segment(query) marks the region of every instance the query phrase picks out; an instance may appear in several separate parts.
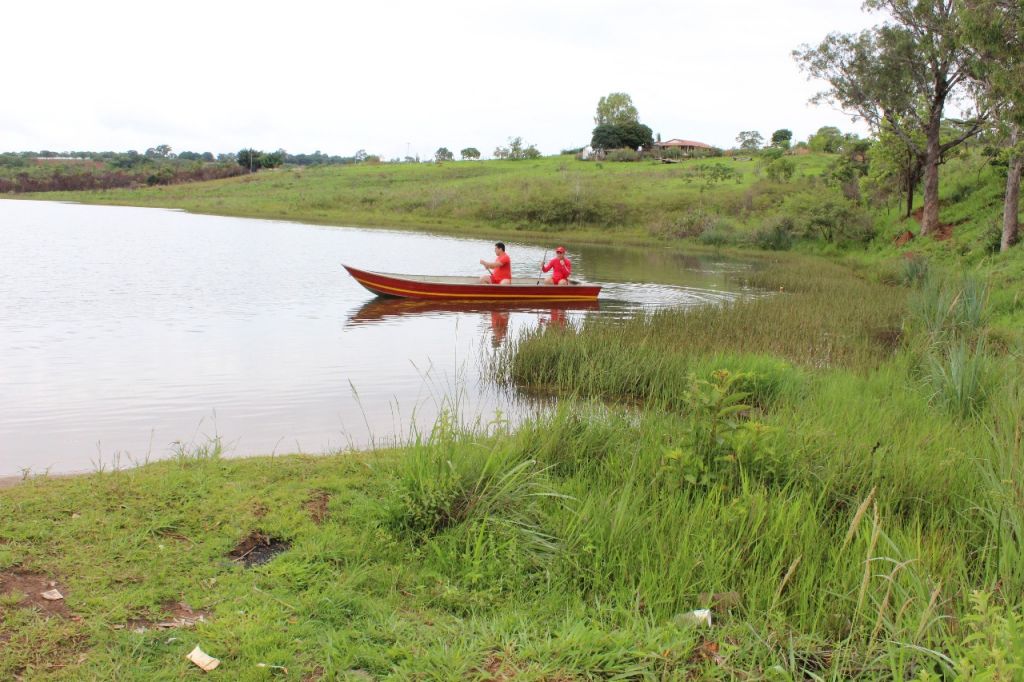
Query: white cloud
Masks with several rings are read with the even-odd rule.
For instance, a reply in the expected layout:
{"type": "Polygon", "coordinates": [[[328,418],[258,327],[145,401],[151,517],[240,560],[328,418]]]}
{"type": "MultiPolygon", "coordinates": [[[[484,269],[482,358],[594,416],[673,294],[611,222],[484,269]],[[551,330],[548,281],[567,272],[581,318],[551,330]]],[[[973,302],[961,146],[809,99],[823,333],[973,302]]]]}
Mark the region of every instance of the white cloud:
{"type": "Polygon", "coordinates": [[[686,137],[728,147],[739,130],[789,128],[801,139],[823,124],[854,128],[842,113],[805,105],[819,85],[806,82],[791,58],[791,50],[835,30],[854,31],[878,21],[860,11],[858,0],[807,0],[694,2],[556,1],[314,2],[182,2],[162,4],[102,0],[93,3],[63,2],[18,3],[5,9],[7,30],[0,46],[0,63],[8,64],[0,126],[2,149],[143,149],[163,142],[178,150],[231,151],[245,146],[349,154],[362,147],[390,158],[412,152],[429,157],[439,145],[455,150],[472,145],[486,153],[516,134],[548,153],[587,142],[597,99],[611,91],[630,92],[644,122],[666,137],[686,137]]]}

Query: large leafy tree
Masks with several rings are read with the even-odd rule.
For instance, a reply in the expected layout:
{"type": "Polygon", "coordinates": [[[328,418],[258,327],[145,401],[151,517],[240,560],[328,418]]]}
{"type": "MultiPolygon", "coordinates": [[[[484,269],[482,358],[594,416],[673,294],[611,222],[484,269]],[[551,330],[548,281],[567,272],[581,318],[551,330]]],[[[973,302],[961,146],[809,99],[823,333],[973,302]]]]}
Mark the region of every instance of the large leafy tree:
{"type": "Polygon", "coordinates": [[[638,112],[629,94],[620,92],[615,92],[599,99],[594,120],[597,126],[609,124],[620,125],[638,121],[638,112]]]}
{"type": "Polygon", "coordinates": [[[1022,172],[1024,168],[1024,3],[1019,0],[963,0],[961,7],[963,18],[963,36],[967,46],[976,53],[979,65],[979,78],[985,95],[993,109],[998,129],[1006,138],[1007,181],[1004,200],[1001,241],[1000,248],[1004,252],[1019,240],[1019,197],[1022,172]]]}
{"type": "Polygon", "coordinates": [[[756,151],[762,146],[764,139],[762,135],[757,131],[742,131],[736,136],[736,141],[741,149],[749,151],[756,151]]]}
{"type": "Polygon", "coordinates": [[[454,159],[454,154],[446,147],[440,147],[435,153],[435,161],[437,162],[450,161],[454,159]]]}
{"type": "Polygon", "coordinates": [[[830,101],[863,118],[877,131],[886,122],[922,162],[924,180],[924,203],[921,232],[927,234],[937,230],[939,223],[939,167],[949,151],[980,131],[987,115],[970,103],[976,61],[972,53],[963,46],[961,38],[961,17],[956,0],[866,0],[865,9],[887,11],[893,22],[855,34],[830,33],[817,47],[804,46],[794,52],[794,56],[811,77],[827,81],[829,88],[817,96],[814,101],[830,101]],[[953,135],[943,140],[942,131],[945,106],[956,97],[967,109],[967,118],[953,122],[958,126],[953,135]],[[924,145],[914,136],[919,131],[924,135],[924,145]]]}
{"type": "Polygon", "coordinates": [[[463,160],[475,159],[479,159],[481,155],[478,149],[472,147],[468,147],[461,150],[460,155],[463,160]]]}
{"type": "Polygon", "coordinates": [[[773,132],[771,139],[771,145],[777,147],[788,148],[791,143],[793,135],[792,131],[788,129],[780,129],[773,132]]]}
{"type": "Polygon", "coordinates": [[[808,138],[808,146],[814,151],[829,153],[838,153],[841,149],[843,142],[843,134],[839,129],[833,126],[823,126],[808,138]]]}
{"type": "Polygon", "coordinates": [[[591,146],[596,149],[615,149],[624,148],[635,149],[643,147],[650,147],[653,143],[653,132],[650,127],[635,121],[619,124],[605,124],[595,127],[592,134],[591,146]]]}

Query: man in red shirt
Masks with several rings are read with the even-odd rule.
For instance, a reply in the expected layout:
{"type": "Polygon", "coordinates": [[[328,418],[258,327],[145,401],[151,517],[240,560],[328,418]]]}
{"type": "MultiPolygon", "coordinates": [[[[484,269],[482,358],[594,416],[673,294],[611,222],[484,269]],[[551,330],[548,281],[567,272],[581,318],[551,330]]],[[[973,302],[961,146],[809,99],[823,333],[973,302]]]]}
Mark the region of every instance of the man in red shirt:
{"type": "Polygon", "coordinates": [[[489,276],[481,276],[480,283],[487,284],[491,284],[510,285],[512,276],[511,269],[511,261],[509,256],[505,252],[505,244],[499,241],[495,245],[495,261],[489,262],[481,259],[480,263],[491,272],[489,276]]]}
{"type": "Polygon", "coordinates": [[[570,284],[569,278],[571,274],[572,265],[570,260],[565,257],[565,249],[562,245],[556,248],[556,257],[546,264],[542,263],[542,268],[543,272],[547,272],[552,271],[552,274],[546,278],[546,284],[562,285],[566,285],[570,284]]]}

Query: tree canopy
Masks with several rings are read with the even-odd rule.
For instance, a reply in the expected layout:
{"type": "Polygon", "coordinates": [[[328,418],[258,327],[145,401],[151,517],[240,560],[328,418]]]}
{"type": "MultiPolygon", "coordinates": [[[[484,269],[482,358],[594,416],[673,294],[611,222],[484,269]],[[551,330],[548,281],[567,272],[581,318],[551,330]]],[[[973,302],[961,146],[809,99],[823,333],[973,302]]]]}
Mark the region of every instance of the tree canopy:
{"type": "Polygon", "coordinates": [[[638,112],[629,94],[620,92],[613,92],[599,100],[594,121],[597,126],[606,125],[621,125],[638,122],[638,112]]]}
{"type": "Polygon", "coordinates": [[[764,140],[762,135],[756,131],[742,131],[736,136],[736,141],[741,149],[749,151],[757,151],[762,145],[764,140]]]}
{"type": "Polygon", "coordinates": [[[635,121],[622,124],[605,124],[595,127],[592,134],[591,146],[596,149],[612,149],[627,148],[635,150],[642,147],[650,147],[653,143],[653,132],[650,127],[635,121]]]}
{"type": "Polygon", "coordinates": [[[813,98],[814,102],[829,101],[864,119],[877,131],[885,121],[923,161],[925,184],[925,201],[921,233],[928,234],[938,228],[938,198],[939,166],[948,151],[980,131],[985,115],[970,102],[972,78],[977,63],[960,42],[961,24],[957,0],[865,0],[865,10],[885,10],[893,21],[855,34],[831,33],[816,47],[804,46],[793,55],[810,77],[824,80],[830,86],[813,98]],[[944,108],[951,98],[957,98],[968,110],[968,119],[961,121],[960,133],[944,141],[940,140],[944,108]],[[921,146],[913,134],[916,129],[924,132],[925,144],[921,146]]]}

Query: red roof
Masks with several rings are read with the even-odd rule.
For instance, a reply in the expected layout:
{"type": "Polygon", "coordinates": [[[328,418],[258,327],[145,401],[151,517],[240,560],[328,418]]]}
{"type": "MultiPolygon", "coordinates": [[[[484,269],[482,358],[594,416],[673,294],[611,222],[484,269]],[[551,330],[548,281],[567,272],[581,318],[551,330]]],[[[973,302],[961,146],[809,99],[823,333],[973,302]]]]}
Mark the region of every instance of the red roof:
{"type": "Polygon", "coordinates": [[[669,147],[687,147],[706,148],[710,149],[711,145],[698,141],[684,140],[675,138],[663,142],[659,142],[654,146],[669,147]]]}

